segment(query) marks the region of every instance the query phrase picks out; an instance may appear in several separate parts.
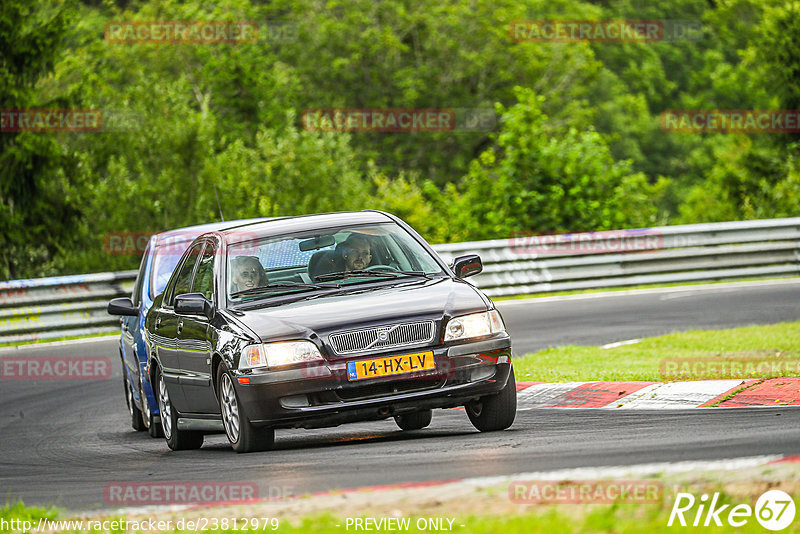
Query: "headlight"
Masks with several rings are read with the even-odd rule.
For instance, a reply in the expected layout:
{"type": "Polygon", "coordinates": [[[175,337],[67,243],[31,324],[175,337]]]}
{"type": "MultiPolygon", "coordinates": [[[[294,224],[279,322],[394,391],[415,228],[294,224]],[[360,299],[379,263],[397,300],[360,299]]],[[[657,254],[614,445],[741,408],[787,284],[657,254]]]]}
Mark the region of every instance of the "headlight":
{"type": "Polygon", "coordinates": [[[451,319],[446,326],[445,331],[444,342],[484,336],[500,332],[505,332],[505,327],[499,314],[495,309],[490,311],[462,316],[451,319]]]}
{"type": "Polygon", "coordinates": [[[293,341],[251,345],[245,347],[240,358],[239,369],[244,369],[258,367],[277,367],[323,359],[316,346],[308,341],[293,341]]]}

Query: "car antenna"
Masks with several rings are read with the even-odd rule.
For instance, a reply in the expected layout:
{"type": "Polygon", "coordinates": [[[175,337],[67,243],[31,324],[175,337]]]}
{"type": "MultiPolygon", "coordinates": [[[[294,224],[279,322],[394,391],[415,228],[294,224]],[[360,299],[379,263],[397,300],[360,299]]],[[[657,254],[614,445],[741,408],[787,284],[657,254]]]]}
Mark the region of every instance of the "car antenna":
{"type": "Polygon", "coordinates": [[[225,220],[223,215],[219,198],[217,189],[215,184],[212,184],[214,188],[219,211],[222,222],[226,221],[225,220]]]}

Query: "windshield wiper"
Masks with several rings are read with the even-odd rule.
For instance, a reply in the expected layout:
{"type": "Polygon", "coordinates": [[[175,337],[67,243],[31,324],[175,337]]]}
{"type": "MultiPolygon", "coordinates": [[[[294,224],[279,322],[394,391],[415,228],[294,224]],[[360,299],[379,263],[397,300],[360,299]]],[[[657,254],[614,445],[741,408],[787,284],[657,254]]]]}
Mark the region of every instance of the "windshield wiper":
{"type": "Polygon", "coordinates": [[[315,277],[318,280],[329,280],[338,278],[359,277],[383,277],[396,278],[403,275],[402,273],[395,271],[356,270],[351,271],[346,271],[322,274],[315,277]]]}
{"type": "Polygon", "coordinates": [[[398,273],[403,274],[409,276],[416,276],[423,277],[428,279],[439,278],[441,273],[427,273],[423,271],[398,271],[398,273]]]}
{"type": "Polygon", "coordinates": [[[437,278],[435,274],[426,273],[423,271],[402,271],[388,270],[384,271],[380,270],[355,270],[351,271],[345,271],[332,273],[328,273],[316,276],[317,280],[326,280],[339,278],[356,277],[375,277],[402,278],[408,276],[424,277],[428,279],[437,278]]]}
{"type": "Polygon", "coordinates": [[[339,288],[339,284],[324,284],[281,282],[274,282],[261,286],[247,289],[235,292],[229,296],[234,297],[248,295],[261,294],[272,290],[289,289],[301,289],[305,290],[322,289],[339,288]]]}

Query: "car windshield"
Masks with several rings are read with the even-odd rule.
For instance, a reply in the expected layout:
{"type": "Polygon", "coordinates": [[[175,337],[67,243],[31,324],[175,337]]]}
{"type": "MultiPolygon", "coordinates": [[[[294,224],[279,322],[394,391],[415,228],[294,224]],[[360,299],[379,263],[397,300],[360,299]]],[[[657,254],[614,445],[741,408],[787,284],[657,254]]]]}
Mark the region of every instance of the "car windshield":
{"type": "Polygon", "coordinates": [[[228,294],[233,303],[291,293],[338,289],[346,286],[378,281],[438,276],[444,274],[440,266],[421,244],[395,222],[328,229],[252,240],[244,243],[231,244],[228,248],[228,294]]]}

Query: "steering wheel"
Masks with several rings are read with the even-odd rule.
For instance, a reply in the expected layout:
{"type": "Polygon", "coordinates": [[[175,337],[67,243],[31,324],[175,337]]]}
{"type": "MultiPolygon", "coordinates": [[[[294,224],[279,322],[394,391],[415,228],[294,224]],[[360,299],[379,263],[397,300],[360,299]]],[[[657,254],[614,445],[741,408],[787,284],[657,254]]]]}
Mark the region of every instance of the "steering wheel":
{"type": "Polygon", "coordinates": [[[373,271],[399,271],[399,269],[393,266],[389,265],[379,264],[371,265],[364,268],[364,270],[373,271]]]}

